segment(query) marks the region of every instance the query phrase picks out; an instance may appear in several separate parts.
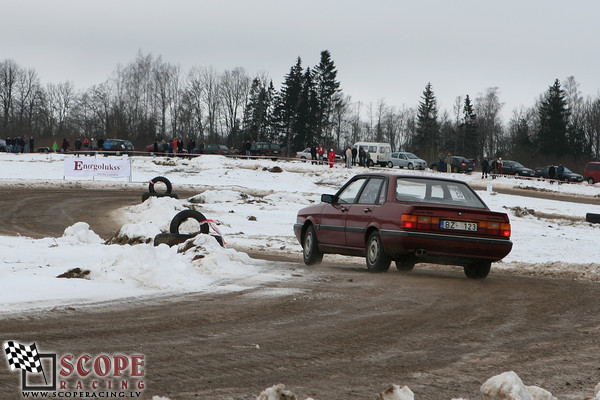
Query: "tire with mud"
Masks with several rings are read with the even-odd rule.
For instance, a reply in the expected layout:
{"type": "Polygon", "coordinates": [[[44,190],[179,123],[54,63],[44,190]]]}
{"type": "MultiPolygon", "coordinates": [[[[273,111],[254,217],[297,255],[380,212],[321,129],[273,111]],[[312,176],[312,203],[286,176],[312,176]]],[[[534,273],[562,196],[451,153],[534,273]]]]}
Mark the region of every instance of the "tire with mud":
{"type": "Polygon", "coordinates": [[[312,265],[321,263],[323,257],[323,253],[318,249],[318,243],[315,230],[312,224],[306,229],[302,239],[303,257],[304,263],[307,265],[312,265]]]}
{"type": "Polygon", "coordinates": [[[384,272],[388,270],[391,262],[391,258],[385,253],[380,235],[378,231],[373,231],[369,236],[367,241],[366,252],[366,261],[367,267],[370,272],[384,272]]]}
{"type": "Polygon", "coordinates": [[[464,266],[464,272],[467,278],[474,279],[483,279],[487,277],[490,271],[491,267],[491,262],[486,262],[480,261],[482,262],[474,262],[470,265],[464,266]]]}
{"type": "Polygon", "coordinates": [[[415,265],[415,264],[414,260],[408,259],[402,259],[400,260],[396,260],[395,263],[396,267],[399,272],[408,272],[413,270],[415,265]]]}

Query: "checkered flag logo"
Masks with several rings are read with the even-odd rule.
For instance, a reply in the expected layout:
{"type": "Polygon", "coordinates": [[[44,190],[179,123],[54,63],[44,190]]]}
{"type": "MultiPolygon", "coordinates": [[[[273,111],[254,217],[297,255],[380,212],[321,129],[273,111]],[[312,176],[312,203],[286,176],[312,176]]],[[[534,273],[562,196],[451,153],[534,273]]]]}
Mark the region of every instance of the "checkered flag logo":
{"type": "Polygon", "coordinates": [[[38,352],[35,343],[34,343],[29,346],[23,345],[17,342],[12,341],[8,341],[4,343],[5,352],[12,372],[16,369],[21,369],[33,373],[38,373],[43,372],[42,366],[38,352]]]}

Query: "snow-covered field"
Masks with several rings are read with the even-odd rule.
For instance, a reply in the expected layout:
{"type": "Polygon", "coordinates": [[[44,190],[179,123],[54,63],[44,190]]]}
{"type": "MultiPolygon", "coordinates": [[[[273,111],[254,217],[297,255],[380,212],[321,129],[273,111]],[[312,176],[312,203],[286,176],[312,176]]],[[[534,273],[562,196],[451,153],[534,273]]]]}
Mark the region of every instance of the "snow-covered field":
{"type": "MultiPolygon", "coordinates": [[[[17,312],[26,309],[86,302],[98,302],[123,298],[177,293],[239,290],[268,281],[288,278],[285,272],[268,267],[269,262],[251,258],[243,251],[297,254],[300,261],[301,249],[292,230],[298,208],[319,201],[320,193],[333,193],[350,177],[365,170],[357,167],[351,169],[284,160],[229,159],[219,156],[203,156],[191,159],[140,157],[132,157],[132,179],[80,178],[64,177],[64,158],[72,156],[57,154],[16,155],[0,153],[0,185],[4,191],[19,186],[98,188],[139,188],[140,194],[148,190],[148,181],[157,176],[165,176],[173,183],[173,191],[194,191],[199,194],[191,198],[178,200],[168,197],[158,197],[118,211],[123,224],[120,235],[152,239],[162,231],[167,231],[172,217],[184,208],[195,207],[213,221],[227,243],[224,249],[210,236],[199,236],[189,251],[179,253],[176,247],[148,244],[123,245],[106,243],[83,222],[67,227],[62,237],[37,239],[22,237],[0,237],[0,278],[5,289],[0,292],[0,312],[17,312]],[[85,279],[60,279],[56,276],[76,268],[90,271],[85,279]]],[[[506,211],[511,215],[513,250],[503,261],[493,265],[493,269],[519,269],[519,273],[563,276],[581,279],[600,280],[600,249],[597,240],[600,234],[600,225],[585,222],[585,213],[600,213],[600,206],[501,194],[496,192],[497,188],[518,186],[593,197],[600,195],[600,185],[574,184],[552,185],[546,182],[502,178],[482,180],[480,174],[468,175],[445,174],[485,188],[478,192],[492,210],[506,211]]],[[[405,171],[409,174],[439,174],[431,171],[405,171]]],[[[361,258],[345,258],[348,263],[365,263],[361,258]]]]}

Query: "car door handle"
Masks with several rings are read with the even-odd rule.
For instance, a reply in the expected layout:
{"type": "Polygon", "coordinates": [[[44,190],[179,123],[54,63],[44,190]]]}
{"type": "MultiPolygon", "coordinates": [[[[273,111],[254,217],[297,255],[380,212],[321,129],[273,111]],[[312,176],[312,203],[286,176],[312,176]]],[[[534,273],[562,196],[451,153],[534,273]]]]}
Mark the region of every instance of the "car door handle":
{"type": "Polygon", "coordinates": [[[366,213],[370,212],[373,210],[370,208],[365,208],[362,210],[366,213]]]}
{"type": "Polygon", "coordinates": [[[348,211],[348,208],[344,207],[342,207],[341,206],[340,211],[344,212],[348,211]]]}

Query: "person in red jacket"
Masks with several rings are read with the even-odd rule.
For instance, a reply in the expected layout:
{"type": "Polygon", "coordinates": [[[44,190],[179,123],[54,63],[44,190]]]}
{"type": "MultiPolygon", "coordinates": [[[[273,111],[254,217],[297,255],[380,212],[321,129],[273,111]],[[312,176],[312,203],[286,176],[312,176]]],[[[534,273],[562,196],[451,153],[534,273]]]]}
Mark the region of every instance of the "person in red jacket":
{"type": "Polygon", "coordinates": [[[320,144],[317,149],[318,158],[319,160],[319,164],[321,164],[323,163],[325,150],[322,145],[323,144],[320,144]]]}
{"type": "Polygon", "coordinates": [[[335,153],[333,149],[330,149],[328,153],[328,157],[329,163],[330,168],[333,168],[335,157],[335,153]]]}

